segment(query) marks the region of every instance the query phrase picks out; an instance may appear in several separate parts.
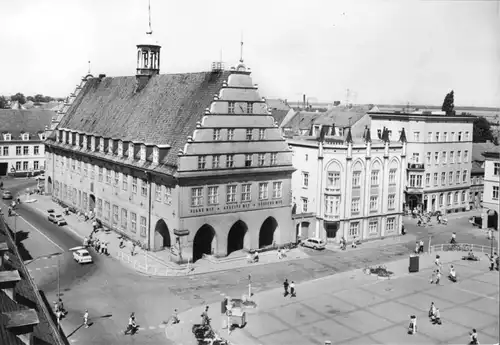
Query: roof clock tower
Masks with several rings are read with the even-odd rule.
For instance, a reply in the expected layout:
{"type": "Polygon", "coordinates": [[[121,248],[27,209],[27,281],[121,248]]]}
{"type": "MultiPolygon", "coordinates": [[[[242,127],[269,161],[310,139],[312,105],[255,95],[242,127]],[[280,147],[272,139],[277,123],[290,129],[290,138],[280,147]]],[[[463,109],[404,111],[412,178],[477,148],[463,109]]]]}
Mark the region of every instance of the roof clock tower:
{"type": "Polygon", "coordinates": [[[153,33],[151,25],[151,11],[150,2],[148,3],[149,23],[149,30],[146,34],[145,39],[141,43],[137,44],[137,65],[136,76],[152,76],[159,73],[160,67],[160,52],[161,46],[154,40],[152,35],[153,33]]]}

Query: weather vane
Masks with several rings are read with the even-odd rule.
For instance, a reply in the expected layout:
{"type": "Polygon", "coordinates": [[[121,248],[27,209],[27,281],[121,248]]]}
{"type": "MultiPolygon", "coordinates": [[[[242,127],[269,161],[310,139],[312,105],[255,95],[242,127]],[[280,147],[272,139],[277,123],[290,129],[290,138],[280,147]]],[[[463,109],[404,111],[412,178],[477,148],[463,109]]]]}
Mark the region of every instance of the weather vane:
{"type": "Polygon", "coordinates": [[[244,45],[243,38],[243,32],[241,32],[241,37],[240,44],[241,42],[240,49],[240,61],[242,64],[244,60],[243,59],[243,43],[244,45]]]}
{"type": "Polygon", "coordinates": [[[151,11],[150,0],[148,0],[148,7],[149,23],[149,31],[146,33],[150,35],[154,32],[152,30],[151,19],[151,11]]]}

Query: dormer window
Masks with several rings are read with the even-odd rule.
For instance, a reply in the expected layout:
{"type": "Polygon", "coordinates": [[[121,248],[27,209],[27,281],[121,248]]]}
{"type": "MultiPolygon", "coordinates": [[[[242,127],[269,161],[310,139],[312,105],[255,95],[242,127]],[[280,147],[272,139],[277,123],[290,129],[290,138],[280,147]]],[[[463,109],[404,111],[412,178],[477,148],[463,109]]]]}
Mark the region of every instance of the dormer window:
{"type": "Polygon", "coordinates": [[[141,161],[145,161],[146,159],[146,146],[143,144],[142,143],[140,150],[140,159],[141,161]]]}
{"type": "Polygon", "coordinates": [[[56,135],[56,141],[59,142],[60,142],[61,136],[61,131],[59,130],[57,130],[56,135]]]}
{"type": "Polygon", "coordinates": [[[87,136],[88,135],[83,135],[82,141],[82,145],[83,149],[85,149],[86,150],[88,145],[87,136]]]}
{"type": "Polygon", "coordinates": [[[105,140],[104,138],[100,138],[99,149],[100,152],[104,152],[104,140],[105,140]]]}
{"type": "Polygon", "coordinates": [[[129,144],[128,153],[128,158],[130,159],[134,159],[134,143],[130,142],[129,144]]]}
{"type": "Polygon", "coordinates": [[[22,136],[22,140],[29,140],[29,134],[27,133],[23,133],[22,136]]]}
{"type": "Polygon", "coordinates": [[[109,139],[108,142],[108,152],[109,154],[113,154],[114,145],[114,141],[113,139],[109,139]]]}
{"type": "Polygon", "coordinates": [[[73,137],[73,133],[72,132],[68,132],[68,144],[71,145],[73,144],[73,139],[72,141],[73,137]]]}
{"type": "Polygon", "coordinates": [[[11,139],[11,134],[9,133],[7,133],[3,135],[4,142],[5,141],[10,141],[11,139]]]}
{"type": "Polygon", "coordinates": [[[91,136],[91,145],[90,149],[92,152],[95,151],[96,147],[96,138],[95,136],[91,136]]]}
{"type": "Polygon", "coordinates": [[[159,149],[158,147],[154,147],[153,150],[153,163],[158,164],[159,164],[159,149]]]}
{"type": "Polygon", "coordinates": [[[123,142],[120,140],[118,143],[118,156],[122,157],[123,155],[123,142]]]}
{"type": "Polygon", "coordinates": [[[67,143],[67,133],[66,131],[62,131],[62,142],[63,144],[67,143]]]}
{"type": "Polygon", "coordinates": [[[78,147],[80,147],[80,134],[78,133],[76,133],[75,141],[75,145],[78,147]]]}

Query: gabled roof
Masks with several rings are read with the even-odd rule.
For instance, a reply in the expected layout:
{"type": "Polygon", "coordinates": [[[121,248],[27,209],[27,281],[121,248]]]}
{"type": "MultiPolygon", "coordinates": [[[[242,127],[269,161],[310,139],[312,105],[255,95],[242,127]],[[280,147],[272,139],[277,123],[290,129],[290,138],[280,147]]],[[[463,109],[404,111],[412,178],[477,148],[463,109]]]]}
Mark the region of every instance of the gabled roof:
{"type": "MultiPolygon", "coordinates": [[[[145,87],[137,92],[137,82],[135,76],[95,78],[89,79],[59,124],[58,128],[70,129],[98,136],[157,145],[170,145],[171,147],[163,163],[172,166],[177,166],[177,154],[187,141],[187,137],[192,135],[196,127],[196,123],[202,119],[205,109],[209,108],[214,96],[220,89],[229,76],[230,71],[220,72],[208,72],[173,74],[162,74],[152,76],[145,87]]],[[[49,140],[53,140],[56,134],[52,134],[49,140]]]]}
{"type": "Polygon", "coordinates": [[[472,161],[477,161],[481,162],[485,160],[484,156],[481,154],[484,152],[492,149],[496,146],[491,142],[486,142],[484,143],[473,143],[472,150],[472,161]]]}
{"type": "MultiPolygon", "coordinates": [[[[22,132],[30,134],[30,139],[34,137],[38,138],[38,133],[45,131],[45,126],[50,127],[54,113],[54,112],[46,110],[24,110],[0,109],[0,132],[3,133],[9,132],[12,136],[12,140],[19,140],[22,132]]],[[[3,136],[0,136],[0,141],[3,141],[3,136]]]]}
{"type": "Polygon", "coordinates": [[[272,109],[271,111],[271,115],[272,115],[275,121],[280,127],[283,122],[283,121],[289,112],[291,110],[282,110],[272,109]]]}
{"type": "Polygon", "coordinates": [[[287,103],[285,100],[279,99],[266,99],[266,102],[267,106],[273,110],[279,110],[288,112],[291,108],[287,103]]]}

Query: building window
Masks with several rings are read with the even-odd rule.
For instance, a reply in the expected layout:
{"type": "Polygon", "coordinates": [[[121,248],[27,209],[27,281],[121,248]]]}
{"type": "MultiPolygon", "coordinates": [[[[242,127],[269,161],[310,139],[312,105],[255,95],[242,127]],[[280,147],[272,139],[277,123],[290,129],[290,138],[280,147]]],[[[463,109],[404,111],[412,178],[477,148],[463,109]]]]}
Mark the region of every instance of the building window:
{"type": "Polygon", "coordinates": [[[246,113],[248,114],[252,114],[253,112],[253,103],[249,102],[247,102],[246,105],[246,113]]]}
{"type": "Polygon", "coordinates": [[[111,184],[111,177],[112,171],[110,169],[106,169],[106,182],[107,184],[111,184]]]}
{"type": "Polygon", "coordinates": [[[446,183],[446,174],[447,173],[443,172],[441,174],[441,185],[445,185],[446,183]]]}
{"type": "Polygon", "coordinates": [[[453,172],[449,172],[448,175],[448,184],[452,184],[453,182],[453,172]]]}
{"type": "Polygon", "coordinates": [[[227,185],[226,188],[226,203],[232,203],[236,202],[237,185],[227,185]]]}
{"type": "Polygon", "coordinates": [[[395,231],[395,218],[393,217],[388,217],[386,223],[386,232],[389,233],[395,231]]]}
{"type": "Polygon", "coordinates": [[[397,169],[390,169],[389,172],[389,185],[395,185],[396,183],[396,175],[397,169]]]}
{"type": "Polygon", "coordinates": [[[264,140],[265,138],[265,129],[261,129],[263,128],[259,129],[259,140],[264,140]]]}
{"type": "Polygon", "coordinates": [[[265,154],[263,153],[259,153],[258,156],[258,165],[260,166],[264,166],[265,164],[265,154]]]}
{"type": "Polygon", "coordinates": [[[104,219],[107,221],[109,221],[110,217],[110,204],[107,200],[104,204],[104,219]]]}
{"type": "Polygon", "coordinates": [[[360,198],[354,198],[352,199],[351,208],[351,212],[354,213],[358,213],[360,209],[360,198]]]}
{"type": "Polygon", "coordinates": [[[439,196],[439,205],[441,208],[444,204],[444,196],[442,192],[439,196]]]}
{"type": "Polygon", "coordinates": [[[462,176],[462,181],[463,183],[467,183],[468,174],[468,170],[464,170],[462,176]]]}
{"type": "Polygon", "coordinates": [[[128,214],[127,210],[122,208],[121,211],[121,229],[126,230],[127,230],[128,218],[128,214]]]}
{"type": "Polygon", "coordinates": [[[426,155],[426,163],[427,165],[431,165],[431,161],[432,157],[431,156],[431,152],[427,152],[426,155]]]}
{"type": "Polygon", "coordinates": [[[97,218],[102,218],[102,207],[103,207],[102,203],[102,199],[98,198],[96,200],[96,206],[97,206],[96,208],[97,218]]]}
{"type": "Polygon", "coordinates": [[[231,128],[227,130],[227,140],[230,141],[234,140],[234,130],[235,129],[231,128]]]}
{"type": "Polygon", "coordinates": [[[146,180],[142,180],[141,178],[141,196],[146,197],[147,197],[147,192],[148,194],[147,188],[148,182],[146,180]]]}
{"type": "Polygon", "coordinates": [[[439,165],[439,152],[435,152],[434,157],[435,165],[439,165]]]}
{"type": "Polygon", "coordinates": [[[412,156],[412,162],[415,163],[419,163],[419,153],[413,153],[412,156]]]}
{"type": "Polygon", "coordinates": [[[39,155],[40,153],[40,147],[37,145],[35,145],[34,148],[34,155],[39,155]]]}
{"type": "Polygon", "coordinates": [[[369,225],[369,234],[373,234],[371,235],[378,233],[378,221],[374,220],[370,220],[369,225]]]}
{"type": "Polygon", "coordinates": [[[460,183],[460,171],[456,171],[455,176],[455,183],[458,184],[460,183]]]}
{"type": "Polygon", "coordinates": [[[500,187],[498,186],[493,186],[492,195],[492,199],[494,200],[498,200],[499,198],[499,189],[500,187]]]}
{"type": "Polygon", "coordinates": [[[251,184],[243,184],[242,186],[242,190],[241,201],[243,202],[247,202],[251,201],[251,184]]]}
{"type": "Polygon", "coordinates": [[[390,210],[394,210],[395,208],[395,194],[391,194],[389,195],[388,196],[388,209],[390,210]]]}
{"type": "Polygon", "coordinates": [[[23,164],[23,169],[24,171],[28,171],[29,169],[29,165],[27,161],[24,161],[23,164]]]}
{"type": "Polygon", "coordinates": [[[415,142],[419,142],[420,140],[420,133],[418,132],[414,132],[414,140],[415,142]]]}
{"type": "Polygon", "coordinates": [[[213,129],[213,139],[214,141],[218,141],[221,140],[221,129],[217,128],[215,129],[213,129]]]}
{"type": "Polygon", "coordinates": [[[425,182],[426,186],[430,186],[430,173],[426,173],[426,178],[425,182]]]}
{"type": "Polygon", "coordinates": [[[235,102],[228,102],[228,113],[230,114],[234,114],[235,112],[235,102]]]}
{"type": "Polygon", "coordinates": [[[33,164],[33,169],[35,170],[39,170],[39,161],[34,161],[33,164]]]}
{"type": "Polygon", "coordinates": [[[468,151],[466,150],[465,149],[464,154],[463,162],[468,162],[469,158],[468,155],[468,151]]]}
{"type": "Polygon", "coordinates": [[[169,205],[171,205],[172,200],[172,196],[171,189],[172,188],[164,186],[164,198],[163,202],[169,205]]]}
{"type": "Polygon", "coordinates": [[[11,134],[4,134],[4,140],[6,141],[10,141],[11,139],[11,134]]]}
{"type": "Polygon", "coordinates": [[[352,184],[353,188],[358,188],[360,187],[361,179],[361,172],[359,171],[354,171],[352,177],[352,184]]]}
{"type": "Polygon", "coordinates": [[[494,162],[494,164],[493,175],[496,176],[500,175],[500,163],[498,162],[494,162]]]}
{"type": "Polygon", "coordinates": [[[377,211],[378,209],[378,196],[370,196],[370,211],[377,211]]]}
{"type": "Polygon", "coordinates": [[[122,189],[123,191],[127,191],[128,189],[128,175],[124,174],[123,173],[122,182],[122,189]]]}
{"type": "Polygon", "coordinates": [[[427,139],[428,142],[432,142],[432,132],[428,132],[427,139]]]}
{"type": "Polygon", "coordinates": [[[198,169],[201,170],[205,169],[206,167],[206,156],[198,156],[198,169]]]}
{"type": "Polygon", "coordinates": [[[142,237],[146,237],[147,235],[146,227],[147,223],[146,217],[142,216],[140,218],[140,236],[142,237]]]}
{"type": "Polygon", "coordinates": [[[305,154],[305,160],[307,163],[308,159],[308,154],[305,154]]]}
{"type": "Polygon", "coordinates": [[[462,132],[458,132],[458,140],[459,142],[462,141],[462,132]]]}
{"type": "Polygon", "coordinates": [[[371,185],[373,186],[377,186],[379,183],[379,170],[373,170],[375,171],[371,171],[371,185]]]}
{"type": "Polygon", "coordinates": [[[277,164],[277,153],[271,153],[270,165],[273,166],[277,164]]]}
{"type": "Polygon", "coordinates": [[[104,168],[100,167],[98,169],[98,181],[101,182],[103,181],[103,169],[104,168]]]}
{"type": "Polygon", "coordinates": [[[280,182],[273,182],[273,197],[274,199],[278,199],[282,198],[282,182],[278,181],[280,182]]]}
{"type": "Polygon", "coordinates": [[[339,216],[340,212],[340,198],[339,196],[325,195],[325,213],[329,215],[339,216]]]}
{"type": "Polygon", "coordinates": [[[197,187],[191,189],[191,205],[192,207],[196,207],[203,206],[203,188],[199,187],[197,187]]]}
{"type": "Polygon", "coordinates": [[[118,207],[117,205],[113,205],[113,212],[112,225],[115,226],[118,224],[118,207]]]}
{"type": "Polygon", "coordinates": [[[70,163],[71,167],[71,171],[74,172],[76,171],[76,160],[74,159],[69,158],[70,163]]]}
{"type": "Polygon", "coordinates": [[[130,213],[131,223],[131,231],[132,233],[136,233],[137,227],[137,214],[133,212],[130,213]]]}
{"type": "Polygon", "coordinates": [[[226,168],[230,168],[234,167],[234,155],[230,154],[231,155],[226,155],[226,168]]]}
{"type": "Polygon", "coordinates": [[[448,193],[447,194],[447,205],[450,206],[452,205],[452,193],[450,192],[448,193]]]}
{"type": "Polygon", "coordinates": [[[455,156],[454,151],[450,151],[450,158],[449,156],[450,160],[449,158],[450,163],[455,163],[455,156]]]}
{"type": "Polygon", "coordinates": [[[349,236],[354,237],[358,236],[359,234],[359,222],[352,222],[350,223],[349,232],[349,236]]]}
{"type": "Polygon", "coordinates": [[[308,188],[309,182],[309,173],[307,172],[302,172],[302,185],[304,188],[308,188]]]}
{"type": "Polygon", "coordinates": [[[459,204],[459,192],[455,192],[454,195],[454,204],[459,204]]]}
{"type": "Polygon", "coordinates": [[[214,155],[213,157],[212,155],[212,168],[214,169],[218,169],[220,166],[220,157],[222,156],[218,155],[214,155]]]}
{"type": "Polygon", "coordinates": [[[251,167],[252,165],[252,159],[253,155],[251,154],[245,154],[245,167],[251,167]]]}
{"type": "Polygon", "coordinates": [[[267,200],[268,198],[268,183],[266,182],[262,183],[259,183],[259,200],[267,200]]]}
{"type": "Polygon", "coordinates": [[[21,156],[22,154],[22,147],[20,146],[16,146],[16,154],[17,156],[21,156]]]}
{"type": "Polygon", "coordinates": [[[462,159],[462,156],[461,151],[457,151],[457,163],[461,163],[462,159]]]}
{"type": "Polygon", "coordinates": [[[211,205],[216,205],[219,203],[218,194],[218,186],[210,186],[212,187],[208,187],[208,204],[211,205]]]}
{"type": "Polygon", "coordinates": [[[253,129],[246,129],[246,140],[252,140],[253,136],[253,129]]]}
{"type": "Polygon", "coordinates": [[[435,135],[435,141],[438,142],[440,141],[440,132],[436,132],[435,135]]]}
{"type": "Polygon", "coordinates": [[[444,151],[442,153],[442,160],[443,164],[447,164],[447,153],[448,152],[444,151]]]}
{"type": "Polygon", "coordinates": [[[340,189],[340,172],[333,171],[329,171],[327,174],[327,187],[335,189],[340,189]]]}
{"type": "Polygon", "coordinates": [[[469,141],[469,133],[467,130],[465,133],[465,139],[464,137],[465,141],[469,141]]]}
{"type": "Polygon", "coordinates": [[[4,145],[2,152],[3,150],[3,154],[4,156],[8,156],[9,154],[9,147],[5,146],[4,145]]]}
{"type": "Polygon", "coordinates": [[[29,146],[23,146],[23,155],[29,155],[29,146]]]}
{"type": "Polygon", "coordinates": [[[76,162],[76,173],[79,174],[81,173],[81,164],[82,162],[78,160],[76,162]]]}
{"type": "Polygon", "coordinates": [[[162,192],[162,186],[158,184],[155,184],[155,197],[156,201],[161,202],[162,200],[162,195],[161,190],[162,192]]]}
{"type": "Polygon", "coordinates": [[[308,199],[304,197],[301,198],[302,209],[302,213],[307,213],[308,211],[308,199]]]}
{"type": "Polygon", "coordinates": [[[464,203],[465,204],[467,200],[466,201],[467,195],[465,191],[462,191],[462,196],[461,200],[463,204],[464,203]]]}

